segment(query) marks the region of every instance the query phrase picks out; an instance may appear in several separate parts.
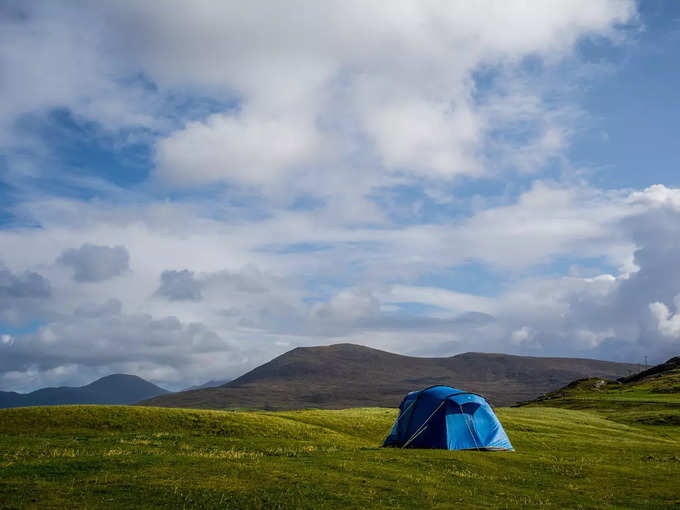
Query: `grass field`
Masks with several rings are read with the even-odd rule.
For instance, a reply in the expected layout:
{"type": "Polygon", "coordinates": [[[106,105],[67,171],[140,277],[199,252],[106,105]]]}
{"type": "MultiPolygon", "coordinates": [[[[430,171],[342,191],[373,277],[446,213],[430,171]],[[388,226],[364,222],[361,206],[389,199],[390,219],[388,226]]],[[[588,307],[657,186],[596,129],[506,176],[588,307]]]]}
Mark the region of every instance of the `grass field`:
{"type": "Polygon", "coordinates": [[[378,408],[337,411],[248,412],[206,411],[114,406],[71,406],[0,410],[0,508],[367,508],[516,508],[537,507],[560,508],[666,508],[680,505],[680,427],[666,424],[650,425],[641,419],[660,412],[680,417],[680,409],[650,410],[644,414],[632,407],[614,414],[536,406],[496,410],[517,451],[512,453],[494,453],[385,449],[379,447],[394,418],[396,411],[378,408]]]}
{"type": "MultiPolygon", "coordinates": [[[[557,407],[562,409],[585,410],[621,423],[637,426],[652,425],[669,427],[664,433],[680,438],[680,366],[676,363],[677,368],[671,368],[663,372],[625,383],[614,381],[607,381],[595,378],[576,381],[557,391],[548,394],[530,405],[557,407]]],[[[649,431],[659,433],[662,429],[655,427],[649,431]]]]}

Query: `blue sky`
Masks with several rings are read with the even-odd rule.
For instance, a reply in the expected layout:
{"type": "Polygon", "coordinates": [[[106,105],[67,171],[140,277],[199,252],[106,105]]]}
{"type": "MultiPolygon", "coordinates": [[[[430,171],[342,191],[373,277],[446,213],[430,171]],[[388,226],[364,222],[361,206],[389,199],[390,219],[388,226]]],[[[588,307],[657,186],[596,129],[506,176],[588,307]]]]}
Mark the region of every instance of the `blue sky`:
{"type": "Polygon", "coordinates": [[[648,2],[638,5],[641,24],[630,28],[630,41],[622,45],[598,44],[585,44],[583,50],[590,60],[612,66],[612,75],[597,81],[584,93],[583,106],[591,117],[592,129],[576,138],[569,155],[576,164],[595,167],[593,182],[600,186],[611,188],[630,187],[639,188],[658,183],[676,186],[680,183],[677,170],[677,156],[675,136],[680,124],[677,114],[680,102],[677,92],[680,86],[680,72],[673,49],[680,45],[680,5],[676,2],[648,2]]]}
{"type": "Polygon", "coordinates": [[[0,389],[28,390],[47,384],[78,384],[114,372],[134,373],[173,388],[234,376],[295,346],[351,342],[407,354],[449,355],[469,351],[661,361],[680,351],[680,274],[675,267],[680,207],[678,156],[680,6],[676,2],[562,1],[523,4],[510,2],[336,2],[304,4],[305,16],[271,2],[241,3],[202,1],[161,9],[151,2],[5,2],[0,16],[0,174],[0,389]]]}

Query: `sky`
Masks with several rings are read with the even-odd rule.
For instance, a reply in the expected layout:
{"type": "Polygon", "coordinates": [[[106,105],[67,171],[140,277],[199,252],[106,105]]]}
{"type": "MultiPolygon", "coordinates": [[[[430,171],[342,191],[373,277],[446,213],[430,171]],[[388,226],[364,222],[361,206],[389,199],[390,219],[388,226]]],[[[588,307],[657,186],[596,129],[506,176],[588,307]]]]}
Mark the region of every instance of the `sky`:
{"type": "Polygon", "coordinates": [[[0,4],[0,390],[29,391],[43,386],[84,384],[110,373],[132,373],[172,389],[238,375],[295,347],[349,342],[416,356],[448,356],[469,351],[658,362],[680,353],[680,150],[676,139],[680,128],[680,4],[674,1],[637,3],[624,0],[464,1],[192,1],[5,1],[0,4]]]}

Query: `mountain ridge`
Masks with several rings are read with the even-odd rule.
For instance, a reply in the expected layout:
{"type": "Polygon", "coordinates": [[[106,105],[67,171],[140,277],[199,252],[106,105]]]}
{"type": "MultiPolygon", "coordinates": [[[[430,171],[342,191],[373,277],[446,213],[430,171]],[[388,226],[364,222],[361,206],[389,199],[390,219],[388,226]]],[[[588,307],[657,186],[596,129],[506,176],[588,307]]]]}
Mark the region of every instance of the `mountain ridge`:
{"type": "Polygon", "coordinates": [[[580,358],[546,358],[509,355],[498,353],[465,353],[449,357],[436,358],[407,356],[358,345],[345,343],[328,346],[297,347],[261,365],[220,387],[192,390],[157,397],[140,403],[144,405],[171,407],[279,409],[360,407],[365,406],[395,407],[408,391],[435,384],[444,384],[483,394],[495,405],[506,405],[531,399],[558,388],[575,379],[591,376],[614,378],[624,376],[638,370],[638,365],[580,358]]]}
{"type": "Polygon", "coordinates": [[[169,391],[154,384],[140,377],[127,374],[112,374],[96,380],[84,386],[74,387],[67,386],[42,388],[28,393],[8,392],[0,391],[0,408],[35,406],[44,405],[91,404],[133,404],[142,400],[169,393],[169,391]]]}
{"type": "Polygon", "coordinates": [[[624,383],[631,383],[658,376],[662,376],[666,374],[680,369],[680,356],[676,356],[671,358],[665,362],[645,370],[636,374],[620,378],[619,377],[619,382],[624,383]]]}
{"type": "Polygon", "coordinates": [[[212,379],[201,384],[195,385],[185,388],[180,391],[187,391],[221,386],[230,382],[233,379],[212,379]]]}

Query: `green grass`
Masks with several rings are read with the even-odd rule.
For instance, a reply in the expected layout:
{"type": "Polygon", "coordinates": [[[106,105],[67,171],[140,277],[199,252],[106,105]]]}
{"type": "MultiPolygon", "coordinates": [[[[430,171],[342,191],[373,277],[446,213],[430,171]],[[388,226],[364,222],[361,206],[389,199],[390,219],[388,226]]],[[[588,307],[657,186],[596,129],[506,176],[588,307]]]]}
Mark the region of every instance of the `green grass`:
{"type": "MultiPolygon", "coordinates": [[[[496,410],[517,451],[513,453],[494,453],[385,449],[379,447],[395,416],[395,411],[381,408],[332,411],[252,412],[204,411],[118,406],[72,406],[0,410],[0,508],[418,508],[536,508],[665,508],[680,504],[676,481],[680,478],[680,443],[674,426],[615,422],[605,413],[534,406],[496,410]]],[[[680,410],[668,409],[659,412],[680,414],[680,410]]]]}
{"type": "Polygon", "coordinates": [[[561,389],[546,395],[540,400],[527,404],[531,406],[547,406],[575,410],[584,410],[595,413],[616,422],[640,427],[651,426],[650,433],[663,434],[680,439],[680,369],[674,369],[633,382],[623,383],[592,378],[576,381],[561,389]]]}
{"type": "Polygon", "coordinates": [[[680,405],[680,369],[676,369],[639,381],[627,383],[622,383],[615,381],[610,381],[594,378],[575,381],[566,387],[551,393],[546,396],[544,400],[559,399],[589,399],[601,401],[605,400],[624,401],[636,401],[650,403],[675,403],[680,405]]]}

